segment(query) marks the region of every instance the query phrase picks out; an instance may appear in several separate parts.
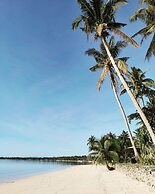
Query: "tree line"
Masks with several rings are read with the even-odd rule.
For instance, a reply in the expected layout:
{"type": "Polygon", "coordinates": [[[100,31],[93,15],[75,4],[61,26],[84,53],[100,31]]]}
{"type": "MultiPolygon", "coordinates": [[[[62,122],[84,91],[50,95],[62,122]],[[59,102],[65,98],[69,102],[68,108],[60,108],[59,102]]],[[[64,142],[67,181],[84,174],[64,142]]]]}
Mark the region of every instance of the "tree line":
{"type": "Polygon", "coordinates": [[[85,155],[81,156],[67,156],[51,157],[0,157],[0,160],[11,160],[26,161],[35,161],[50,162],[58,162],[78,164],[86,164],[88,163],[87,156],[85,155]]]}

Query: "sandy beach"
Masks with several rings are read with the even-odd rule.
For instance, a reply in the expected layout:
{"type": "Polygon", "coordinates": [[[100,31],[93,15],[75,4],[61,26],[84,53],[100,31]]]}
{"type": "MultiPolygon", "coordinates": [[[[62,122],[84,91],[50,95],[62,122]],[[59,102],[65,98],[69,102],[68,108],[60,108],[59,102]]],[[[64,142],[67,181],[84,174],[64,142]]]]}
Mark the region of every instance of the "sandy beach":
{"type": "Polygon", "coordinates": [[[62,170],[41,175],[39,175],[27,178],[10,183],[0,184],[0,194],[153,194],[154,192],[148,186],[141,182],[136,181],[117,171],[108,171],[105,167],[101,166],[85,165],[87,166],[78,166],[72,167],[62,170]]]}

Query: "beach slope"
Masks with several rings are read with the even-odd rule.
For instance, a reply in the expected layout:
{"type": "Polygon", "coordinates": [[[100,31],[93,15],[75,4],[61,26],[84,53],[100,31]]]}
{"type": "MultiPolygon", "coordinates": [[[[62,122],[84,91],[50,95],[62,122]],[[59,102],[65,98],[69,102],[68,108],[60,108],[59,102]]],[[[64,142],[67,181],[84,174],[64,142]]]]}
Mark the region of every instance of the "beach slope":
{"type": "Polygon", "coordinates": [[[82,166],[76,166],[55,172],[52,172],[47,174],[39,175],[28,178],[10,183],[0,184],[0,194],[152,194],[154,193],[148,186],[141,182],[136,181],[117,171],[109,171],[103,166],[84,165],[82,166]]]}

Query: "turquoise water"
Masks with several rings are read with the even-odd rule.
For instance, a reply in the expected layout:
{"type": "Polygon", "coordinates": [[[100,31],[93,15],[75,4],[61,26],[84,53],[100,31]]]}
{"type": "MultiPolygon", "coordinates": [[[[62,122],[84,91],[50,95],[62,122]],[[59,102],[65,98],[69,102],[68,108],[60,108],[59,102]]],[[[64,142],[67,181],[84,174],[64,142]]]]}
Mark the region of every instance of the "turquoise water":
{"type": "Polygon", "coordinates": [[[66,168],[72,165],[68,164],[58,163],[50,162],[46,162],[32,161],[6,160],[0,160],[0,183],[8,182],[12,182],[18,179],[31,176],[34,175],[40,174],[52,171],[54,171],[66,168]]]}

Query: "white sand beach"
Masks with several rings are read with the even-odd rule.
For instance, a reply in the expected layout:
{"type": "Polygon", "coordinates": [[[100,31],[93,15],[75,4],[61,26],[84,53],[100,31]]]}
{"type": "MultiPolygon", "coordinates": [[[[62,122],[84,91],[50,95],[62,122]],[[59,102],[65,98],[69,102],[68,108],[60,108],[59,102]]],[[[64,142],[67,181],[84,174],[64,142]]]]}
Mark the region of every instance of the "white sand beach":
{"type": "Polygon", "coordinates": [[[27,178],[10,183],[0,184],[0,194],[153,194],[154,192],[148,186],[141,182],[136,181],[117,171],[108,171],[105,167],[101,166],[85,165],[87,166],[76,166],[72,167],[62,170],[41,175],[34,176],[29,178],[27,178]]]}

